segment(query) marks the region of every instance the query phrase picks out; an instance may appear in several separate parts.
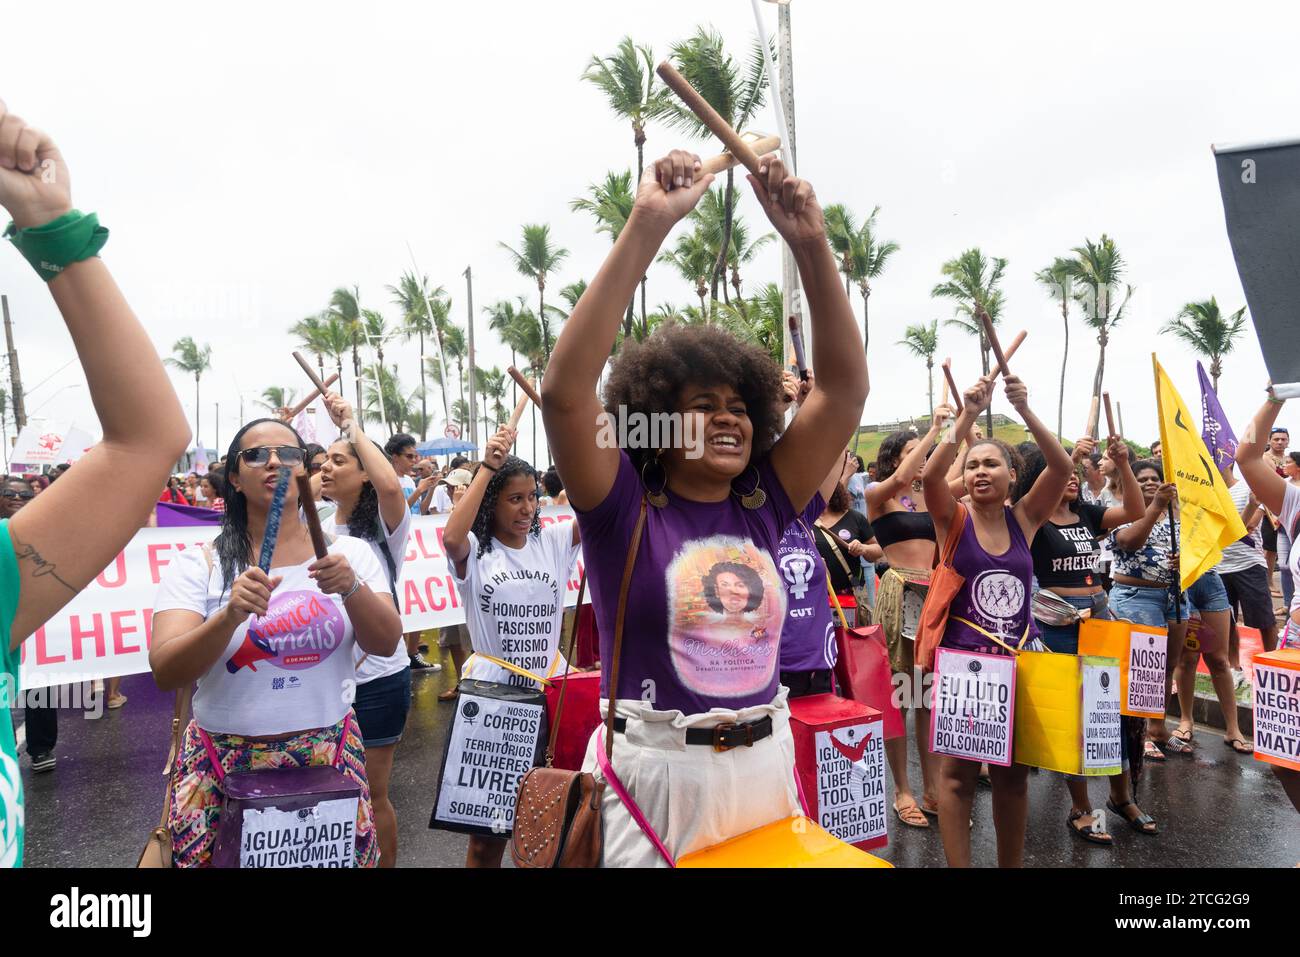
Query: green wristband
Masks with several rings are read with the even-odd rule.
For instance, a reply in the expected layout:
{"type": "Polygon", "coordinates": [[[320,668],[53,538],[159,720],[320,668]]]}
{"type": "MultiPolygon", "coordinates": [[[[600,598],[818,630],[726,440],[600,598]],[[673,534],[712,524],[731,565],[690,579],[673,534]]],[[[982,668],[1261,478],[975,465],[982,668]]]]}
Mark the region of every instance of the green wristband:
{"type": "Polygon", "coordinates": [[[74,209],[39,227],[20,229],[11,221],[3,234],[20,252],[47,283],[57,277],[68,265],[96,256],[108,240],[109,230],[99,225],[96,213],[84,214],[74,209]]]}

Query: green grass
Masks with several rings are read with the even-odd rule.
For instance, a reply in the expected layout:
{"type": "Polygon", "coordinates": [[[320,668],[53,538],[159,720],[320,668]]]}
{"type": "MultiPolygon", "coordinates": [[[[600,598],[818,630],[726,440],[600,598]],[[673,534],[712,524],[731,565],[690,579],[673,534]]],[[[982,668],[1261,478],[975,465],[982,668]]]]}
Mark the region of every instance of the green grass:
{"type": "MultiPolygon", "coordinates": [[[[1217,698],[1209,675],[1197,673],[1196,678],[1196,692],[1198,696],[1217,698]]],[[[1236,690],[1236,699],[1239,704],[1250,704],[1252,700],[1252,688],[1250,684],[1246,684],[1241,688],[1236,690]]]]}
{"type": "MultiPolygon", "coordinates": [[[[884,432],[871,432],[860,430],[858,434],[858,444],[855,448],[856,454],[861,455],[864,463],[874,461],[881,444],[890,433],[884,432]]],[[[1013,423],[1002,425],[995,425],[994,436],[1014,446],[1029,439],[1029,436],[1023,425],[1013,423]]],[[[928,424],[918,419],[918,428],[924,429],[928,424]]]]}

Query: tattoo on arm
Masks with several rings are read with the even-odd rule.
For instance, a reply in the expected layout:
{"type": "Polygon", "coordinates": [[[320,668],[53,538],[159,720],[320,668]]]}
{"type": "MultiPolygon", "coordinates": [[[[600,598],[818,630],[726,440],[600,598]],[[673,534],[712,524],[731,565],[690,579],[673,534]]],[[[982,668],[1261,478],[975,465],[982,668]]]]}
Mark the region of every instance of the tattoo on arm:
{"type": "Polygon", "coordinates": [[[79,590],[61,577],[57,572],[57,566],[43,557],[34,546],[21,542],[11,531],[10,536],[14,546],[16,558],[20,564],[25,561],[30,561],[33,569],[32,578],[39,578],[48,576],[52,577],[75,595],[79,590]]]}

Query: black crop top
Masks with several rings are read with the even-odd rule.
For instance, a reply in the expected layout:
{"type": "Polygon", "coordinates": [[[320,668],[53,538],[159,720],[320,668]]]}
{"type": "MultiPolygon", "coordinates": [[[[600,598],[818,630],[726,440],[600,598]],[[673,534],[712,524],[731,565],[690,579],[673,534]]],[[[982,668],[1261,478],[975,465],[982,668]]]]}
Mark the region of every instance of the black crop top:
{"type": "Polygon", "coordinates": [[[914,540],[936,540],[933,521],[929,513],[899,510],[883,514],[872,523],[878,543],[883,549],[897,543],[914,540]]]}
{"type": "Polygon", "coordinates": [[[1096,566],[1099,549],[1097,539],[1101,534],[1101,523],[1106,509],[1098,505],[1079,503],[1077,524],[1057,525],[1049,521],[1040,528],[1033,541],[1031,548],[1035,575],[1041,588],[1064,587],[1084,587],[1100,584],[1096,566]]]}

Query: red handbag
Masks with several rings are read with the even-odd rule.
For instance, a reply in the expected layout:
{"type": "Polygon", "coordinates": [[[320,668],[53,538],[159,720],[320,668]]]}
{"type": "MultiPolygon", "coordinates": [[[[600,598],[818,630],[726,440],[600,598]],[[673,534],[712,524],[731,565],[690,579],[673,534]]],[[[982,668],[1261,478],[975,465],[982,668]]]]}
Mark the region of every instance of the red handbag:
{"type": "Polygon", "coordinates": [[[548,715],[557,716],[559,721],[554,749],[553,766],[564,770],[581,771],[587,746],[593,731],[600,723],[598,705],[600,694],[600,671],[570,673],[552,677],[550,685],[545,688],[548,715]],[[561,693],[566,694],[563,710],[558,706],[561,693]]]}
{"type": "Polygon", "coordinates": [[[892,673],[882,625],[871,625],[849,628],[837,595],[830,591],[831,602],[838,615],[840,623],[835,629],[838,652],[835,668],[835,676],[839,695],[879,711],[882,716],[884,737],[888,740],[906,735],[905,723],[901,711],[894,703],[892,673]]]}

